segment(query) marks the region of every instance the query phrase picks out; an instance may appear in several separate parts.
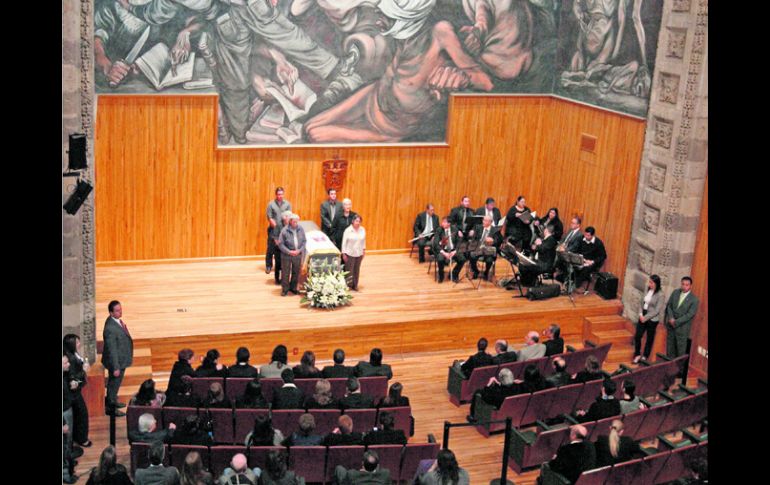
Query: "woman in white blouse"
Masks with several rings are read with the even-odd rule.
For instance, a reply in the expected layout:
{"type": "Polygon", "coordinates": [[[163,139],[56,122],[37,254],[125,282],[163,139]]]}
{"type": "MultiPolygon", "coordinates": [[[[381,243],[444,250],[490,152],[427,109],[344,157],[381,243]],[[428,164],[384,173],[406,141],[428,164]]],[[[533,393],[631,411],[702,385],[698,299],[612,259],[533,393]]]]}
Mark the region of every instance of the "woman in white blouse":
{"type": "Polygon", "coordinates": [[[648,290],[643,299],[641,309],[634,339],[635,343],[635,349],[633,363],[638,363],[640,360],[645,361],[649,358],[652,348],[655,336],[656,328],[662,315],[665,303],[661,289],[661,281],[659,275],[652,275],[648,281],[648,290]],[[644,354],[640,355],[641,341],[644,333],[647,333],[647,339],[645,343],[644,354]]]}
{"type": "Polygon", "coordinates": [[[364,257],[365,249],[366,231],[361,225],[362,219],[360,215],[355,215],[351,225],[344,231],[341,247],[342,256],[344,263],[345,270],[349,272],[348,279],[348,284],[351,289],[358,291],[358,285],[361,263],[364,257]]]}

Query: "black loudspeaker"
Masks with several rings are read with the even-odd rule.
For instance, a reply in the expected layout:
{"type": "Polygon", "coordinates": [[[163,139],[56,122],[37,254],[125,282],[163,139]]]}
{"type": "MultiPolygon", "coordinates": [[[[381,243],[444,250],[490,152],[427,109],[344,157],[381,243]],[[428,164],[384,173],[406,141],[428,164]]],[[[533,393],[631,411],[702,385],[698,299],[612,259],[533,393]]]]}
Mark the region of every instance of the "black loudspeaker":
{"type": "Polygon", "coordinates": [[[63,207],[66,212],[71,215],[76,214],[89,195],[93,188],[88,182],[79,180],[75,191],[66,202],[63,207]]]}
{"type": "Polygon", "coordinates": [[[607,272],[600,272],[598,275],[595,285],[595,292],[605,299],[613,299],[617,298],[618,279],[614,274],[607,272]]]}
{"type": "Polygon", "coordinates": [[[69,135],[69,171],[85,169],[87,168],[86,148],[86,135],[84,134],[77,133],[69,135]]]}
{"type": "Polygon", "coordinates": [[[558,284],[549,284],[535,287],[531,287],[527,288],[527,298],[532,301],[537,300],[541,300],[556,297],[560,295],[561,291],[561,286],[558,284]]]}

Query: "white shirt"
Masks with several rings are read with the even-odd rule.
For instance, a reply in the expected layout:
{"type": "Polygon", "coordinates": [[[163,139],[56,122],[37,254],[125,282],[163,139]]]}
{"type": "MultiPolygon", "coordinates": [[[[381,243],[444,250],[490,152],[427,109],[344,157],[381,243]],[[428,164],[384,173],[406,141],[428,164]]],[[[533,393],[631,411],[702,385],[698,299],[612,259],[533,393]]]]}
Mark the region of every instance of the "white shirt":
{"type": "Polygon", "coordinates": [[[352,224],[345,229],[343,236],[341,251],[345,254],[352,257],[360,257],[364,255],[365,246],[366,232],[363,226],[359,226],[357,232],[352,224]]]}
{"type": "Polygon", "coordinates": [[[651,289],[650,289],[645,296],[644,299],[643,309],[646,310],[648,309],[648,306],[651,300],[654,293],[655,292],[651,289]]]}
{"type": "Polygon", "coordinates": [[[447,231],[448,241],[447,250],[451,252],[453,248],[451,233],[451,228],[448,228],[447,231]]]}
{"type": "Polygon", "coordinates": [[[583,240],[585,243],[590,244],[594,244],[595,242],[595,238],[592,238],[590,241],[588,240],[584,237],[583,240]]]}
{"type": "Polygon", "coordinates": [[[432,222],[432,218],[426,211],[426,221],[425,228],[422,234],[427,234],[433,231],[432,222]]]}

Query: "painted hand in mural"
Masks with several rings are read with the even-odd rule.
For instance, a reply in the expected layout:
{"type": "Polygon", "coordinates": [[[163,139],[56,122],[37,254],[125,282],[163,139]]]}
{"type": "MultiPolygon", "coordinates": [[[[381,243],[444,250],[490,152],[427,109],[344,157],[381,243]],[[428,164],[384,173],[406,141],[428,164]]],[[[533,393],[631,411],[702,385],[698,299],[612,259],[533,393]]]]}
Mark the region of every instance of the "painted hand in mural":
{"type": "Polygon", "coordinates": [[[454,66],[438,66],[428,78],[428,85],[430,90],[437,100],[442,100],[442,92],[458,91],[467,87],[470,83],[470,77],[465,71],[454,66]]]}
{"type": "Polygon", "coordinates": [[[482,30],[477,26],[464,26],[460,28],[460,34],[465,34],[464,45],[467,51],[471,54],[475,56],[480,53],[482,46],[482,30]]]}
{"type": "Polygon", "coordinates": [[[190,41],[190,30],[185,29],[180,31],[177,37],[176,42],[171,51],[172,65],[177,65],[186,62],[189,57],[191,48],[190,41]]]}
{"type": "Polygon", "coordinates": [[[131,67],[122,61],[115,61],[111,66],[109,70],[106,75],[110,83],[116,85],[120,83],[128,74],[131,70],[131,67]]]}
{"type": "Polygon", "coordinates": [[[283,54],[275,49],[270,48],[269,51],[270,55],[276,63],[276,75],[279,80],[288,87],[290,95],[292,92],[299,75],[298,70],[293,64],[289,62],[283,54]]]}

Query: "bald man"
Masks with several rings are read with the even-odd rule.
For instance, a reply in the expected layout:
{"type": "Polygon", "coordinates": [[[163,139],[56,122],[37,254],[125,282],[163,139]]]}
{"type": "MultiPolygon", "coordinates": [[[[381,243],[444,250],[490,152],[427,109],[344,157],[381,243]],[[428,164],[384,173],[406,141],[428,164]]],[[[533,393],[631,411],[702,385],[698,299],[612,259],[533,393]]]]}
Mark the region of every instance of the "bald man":
{"type": "Polygon", "coordinates": [[[530,360],[544,357],[546,352],[546,346],[540,342],[539,333],[536,331],[529,331],[525,338],[525,347],[518,351],[518,361],[530,360]]]}
{"type": "Polygon", "coordinates": [[[575,425],[570,428],[570,443],[560,446],[554,459],[549,462],[549,465],[552,470],[562,475],[572,483],[576,482],[578,478],[583,471],[593,469],[596,462],[596,451],[593,443],[586,440],[588,432],[585,426],[579,425],[575,425]]]}
{"type": "Polygon", "coordinates": [[[247,459],[245,455],[241,453],[234,455],[231,461],[231,467],[226,468],[217,483],[225,485],[241,483],[239,484],[251,483],[256,484],[259,476],[258,468],[253,471],[247,467],[247,459]]]}

